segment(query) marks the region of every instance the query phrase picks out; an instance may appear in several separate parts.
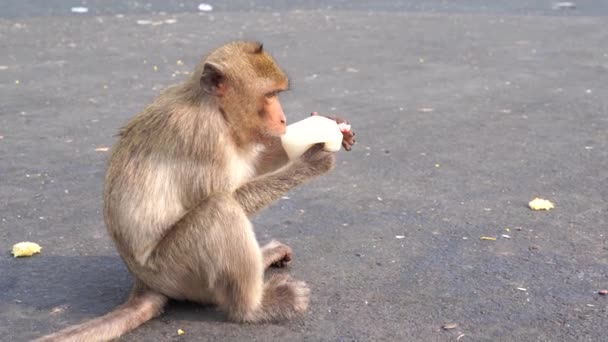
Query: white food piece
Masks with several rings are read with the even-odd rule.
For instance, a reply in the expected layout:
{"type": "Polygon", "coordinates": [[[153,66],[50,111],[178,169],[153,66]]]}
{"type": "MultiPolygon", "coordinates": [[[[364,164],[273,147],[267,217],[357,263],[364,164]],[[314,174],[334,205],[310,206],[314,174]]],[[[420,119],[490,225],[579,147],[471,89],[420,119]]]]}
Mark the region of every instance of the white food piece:
{"type": "Polygon", "coordinates": [[[343,138],[343,135],[337,123],[333,120],[320,116],[311,116],[305,119],[287,126],[285,134],[281,137],[282,145],[286,152],[290,160],[296,159],[314,145],[318,143],[324,143],[324,150],[334,152],[340,150],[343,138]]]}
{"type": "Polygon", "coordinates": [[[346,133],[344,132],[349,132],[351,129],[351,125],[344,123],[339,123],[338,126],[341,132],[346,133]]]}

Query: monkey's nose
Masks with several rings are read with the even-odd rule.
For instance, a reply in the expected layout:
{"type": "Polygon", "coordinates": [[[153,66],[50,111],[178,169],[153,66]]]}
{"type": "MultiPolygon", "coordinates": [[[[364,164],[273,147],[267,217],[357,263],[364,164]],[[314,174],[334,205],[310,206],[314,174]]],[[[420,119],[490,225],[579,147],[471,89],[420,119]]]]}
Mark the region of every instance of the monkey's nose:
{"type": "Polygon", "coordinates": [[[286,124],[286,120],[284,119],[282,119],[280,120],[281,124],[286,124]]]}

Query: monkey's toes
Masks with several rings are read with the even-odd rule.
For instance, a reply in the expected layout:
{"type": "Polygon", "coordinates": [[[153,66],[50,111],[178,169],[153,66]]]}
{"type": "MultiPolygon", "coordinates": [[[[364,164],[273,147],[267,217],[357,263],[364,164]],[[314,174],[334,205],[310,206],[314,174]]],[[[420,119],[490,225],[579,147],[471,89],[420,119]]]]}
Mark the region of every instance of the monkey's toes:
{"type": "Polygon", "coordinates": [[[272,267],[282,268],[288,266],[291,262],[293,258],[293,256],[292,251],[290,247],[286,245],[281,245],[277,247],[276,248],[276,252],[279,256],[278,260],[271,264],[272,267]]]}
{"type": "Polygon", "coordinates": [[[262,249],[264,256],[265,263],[267,266],[276,267],[280,268],[285,267],[290,264],[293,258],[293,254],[290,247],[276,240],[272,240],[272,241],[265,245],[262,249]]]}

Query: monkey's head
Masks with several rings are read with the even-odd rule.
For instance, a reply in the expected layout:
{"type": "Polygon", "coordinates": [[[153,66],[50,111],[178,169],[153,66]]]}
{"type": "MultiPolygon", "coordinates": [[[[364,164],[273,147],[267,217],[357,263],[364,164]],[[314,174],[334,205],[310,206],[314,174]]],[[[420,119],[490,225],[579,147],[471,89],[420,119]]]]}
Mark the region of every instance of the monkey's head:
{"type": "Polygon", "coordinates": [[[204,96],[213,100],[231,127],[237,127],[241,130],[246,130],[249,137],[259,141],[270,136],[278,136],[285,133],[286,125],[286,119],[278,97],[279,93],[288,89],[288,78],[269,54],[264,51],[262,44],[257,42],[247,42],[240,41],[227,44],[211,52],[199,65],[195,74],[199,78],[200,88],[204,96]]]}

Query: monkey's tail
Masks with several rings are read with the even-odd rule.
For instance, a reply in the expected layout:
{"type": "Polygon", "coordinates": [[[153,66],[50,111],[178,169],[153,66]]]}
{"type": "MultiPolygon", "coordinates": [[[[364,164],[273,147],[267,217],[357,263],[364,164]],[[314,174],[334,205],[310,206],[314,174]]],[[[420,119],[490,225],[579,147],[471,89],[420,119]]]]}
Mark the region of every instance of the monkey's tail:
{"type": "Polygon", "coordinates": [[[115,339],[132,330],[161,313],[168,300],[167,296],[148,290],[139,291],[134,290],[127,302],[123,304],[111,312],[105,315],[75,326],[69,327],[56,333],[42,337],[34,342],[60,342],[109,341],[115,339]]]}

